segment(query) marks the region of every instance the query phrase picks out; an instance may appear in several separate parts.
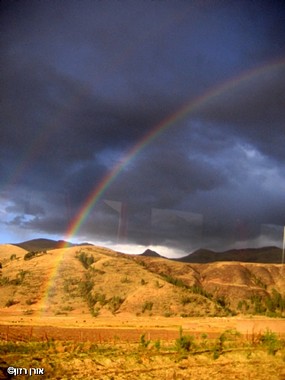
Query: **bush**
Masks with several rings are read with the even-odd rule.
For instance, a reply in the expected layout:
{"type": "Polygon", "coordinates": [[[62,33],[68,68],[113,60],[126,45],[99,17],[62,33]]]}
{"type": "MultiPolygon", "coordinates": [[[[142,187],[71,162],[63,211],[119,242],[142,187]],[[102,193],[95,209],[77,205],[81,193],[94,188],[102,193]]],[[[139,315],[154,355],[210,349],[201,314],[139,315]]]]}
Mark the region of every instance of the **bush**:
{"type": "Polygon", "coordinates": [[[277,337],[276,333],[272,332],[271,330],[267,329],[265,333],[260,337],[260,341],[267,349],[269,354],[271,355],[275,355],[278,350],[282,348],[282,341],[277,337]]]}
{"type": "Polygon", "coordinates": [[[80,292],[83,297],[86,298],[87,298],[89,293],[90,293],[93,288],[94,284],[94,281],[92,280],[87,279],[86,281],[80,282],[79,287],[80,292]]]}
{"type": "Polygon", "coordinates": [[[181,351],[187,351],[189,352],[194,346],[194,337],[189,335],[183,335],[183,330],[181,326],[180,328],[179,335],[180,335],[178,339],[176,339],[175,344],[177,350],[181,351]]]}
{"type": "Polygon", "coordinates": [[[29,251],[28,253],[24,255],[24,260],[29,260],[35,257],[38,253],[37,251],[29,251]]]}
{"type": "Polygon", "coordinates": [[[143,313],[147,310],[151,311],[153,306],[153,302],[147,301],[143,304],[142,311],[143,313]]]}
{"type": "Polygon", "coordinates": [[[150,340],[146,340],[145,335],[145,333],[141,335],[140,339],[140,343],[141,347],[146,348],[147,348],[150,343],[150,340]]]}
{"type": "Polygon", "coordinates": [[[88,256],[85,252],[82,252],[77,256],[80,262],[81,262],[85,269],[88,269],[95,261],[94,257],[93,256],[93,255],[88,256]]]}
{"type": "Polygon", "coordinates": [[[129,283],[132,281],[126,276],[121,279],[121,283],[129,283]]]}
{"type": "Polygon", "coordinates": [[[175,278],[170,275],[163,274],[162,276],[164,279],[166,281],[170,283],[175,286],[183,288],[187,288],[187,287],[181,279],[177,278],[175,278]]]}
{"type": "Polygon", "coordinates": [[[113,313],[114,313],[119,310],[119,309],[121,305],[124,301],[124,299],[118,296],[113,296],[109,302],[109,307],[112,312],[113,313]]]}
{"type": "Polygon", "coordinates": [[[6,302],[5,306],[8,307],[12,306],[18,303],[16,302],[18,301],[12,300],[14,299],[10,299],[6,302]]]}
{"type": "Polygon", "coordinates": [[[28,305],[32,305],[36,303],[37,301],[34,300],[30,298],[26,300],[26,304],[28,305]]]}
{"type": "Polygon", "coordinates": [[[9,277],[2,277],[0,280],[0,285],[3,286],[8,285],[10,284],[10,280],[9,277]]]}
{"type": "Polygon", "coordinates": [[[183,296],[181,300],[181,304],[184,306],[187,304],[191,303],[192,300],[191,297],[187,296],[183,296]]]}

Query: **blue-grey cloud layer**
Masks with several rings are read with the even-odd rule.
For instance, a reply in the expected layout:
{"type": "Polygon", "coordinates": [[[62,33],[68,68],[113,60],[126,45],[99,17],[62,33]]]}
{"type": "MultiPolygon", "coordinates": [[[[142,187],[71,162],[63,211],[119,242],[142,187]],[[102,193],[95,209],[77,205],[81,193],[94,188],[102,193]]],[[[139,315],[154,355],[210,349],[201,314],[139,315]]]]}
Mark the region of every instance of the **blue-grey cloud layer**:
{"type": "MultiPolygon", "coordinates": [[[[281,63],[234,85],[216,97],[210,98],[155,139],[131,161],[104,194],[103,198],[127,203],[129,210],[129,241],[134,243],[172,245],[187,250],[200,245],[222,249],[238,241],[257,245],[264,225],[285,225],[285,64],[285,14],[283,2],[231,2],[209,1],[177,2],[141,1],[121,2],[57,1],[49,2],[27,1],[17,2],[7,1],[2,4],[1,70],[3,74],[2,89],[0,143],[0,182],[2,242],[40,235],[61,236],[88,195],[128,150],[162,121],[188,103],[226,82],[274,62],[281,63]],[[179,213],[160,228],[153,221],[152,210],[158,209],[187,211],[190,216],[185,219],[179,213]],[[199,231],[191,219],[192,214],[201,215],[199,231]]],[[[118,223],[118,214],[101,200],[94,208],[79,234],[89,240],[115,240],[118,223]]]]}

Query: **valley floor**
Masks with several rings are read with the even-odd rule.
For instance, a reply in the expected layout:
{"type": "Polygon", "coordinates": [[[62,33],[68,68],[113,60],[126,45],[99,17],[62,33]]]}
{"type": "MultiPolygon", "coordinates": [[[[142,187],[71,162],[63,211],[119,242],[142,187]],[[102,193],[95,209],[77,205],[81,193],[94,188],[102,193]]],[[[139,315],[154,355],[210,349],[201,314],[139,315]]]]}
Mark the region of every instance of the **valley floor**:
{"type": "Polygon", "coordinates": [[[104,380],[143,379],[169,379],[205,380],[226,379],[285,380],[285,349],[284,345],[285,329],[285,319],[271,319],[262,317],[196,318],[137,317],[127,314],[120,314],[116,316],[92,318],[88,316],[77,315],[65,317],[61,316],[34,316],[10,315],[3,310],[0,319],[0,378],[5,379],[5,368],[9,366],[20,367],[38,367],[45,368],[45,376],[35,375],[31,377],[18,375],[16,379],[99,379],[104,380]],[[184,345],[188,338],[191,346],[184,345]],[[268,342],[263,340],[263,336],[269,337],[268,342]]]}
{"type": "MultiPolygon", "coordinates": [[[[70,335],[74,334],[74,339],[78,341],[78,335],[77,330],[85,331],[92,329],[104,331],[108,332],[108,336],[112,336],[112,330],[116,331],[116,336],[122,330],[125,335],[125,331],[129,330],[131,335],[135,336],[147,330],[154,331],[168,331],[171,339],[176,336],[181,326],[188,334],[219,334],[228,329],[235,329],[243,335],[249,335],[261,333],[267,330],[272,331],[285,338],[285,319],[271,318],[260,316],[213,317],[194,317],[190,318],[174,317],[146,316],[141,316],[137,317],[131,314],[123,313],[113,316],[101,316],[94,318],[89,315],[77,314],[66,316],[54,316],[50,315],[40,316],[24,316],[21,312],[12,314],[9,309],[5,308],[0,311],[0,332],[6,331],[8,325],[11,332],[14,328],[20,332],[31,331],[31,328],[44,332],[47,327],[51,331],[65,331],[74,330],[69,332],[70,335]]],[[[102,332],[101,336],[105,336],[102,332]]]]}

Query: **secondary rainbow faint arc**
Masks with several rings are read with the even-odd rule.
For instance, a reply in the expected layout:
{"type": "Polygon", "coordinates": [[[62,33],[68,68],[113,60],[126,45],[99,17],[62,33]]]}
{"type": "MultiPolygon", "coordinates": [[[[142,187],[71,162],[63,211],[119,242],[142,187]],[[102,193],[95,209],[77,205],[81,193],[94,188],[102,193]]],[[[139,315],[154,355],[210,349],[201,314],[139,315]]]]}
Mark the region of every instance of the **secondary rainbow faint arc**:
{"type": "Polygon", "coordinates": [[[239,84],[247,81],[262,74],[281,67],[285,64],[285,59],[284,57],[280,60],[271,62],[245,72],[240,75],[229,80],[215,87],[210,89],[200,96],[185,104],[174,113],[165,118],[132,147],[118,163],[103,178],[99,184],[91,191],[81,207],[80,210],[70,224],[65,234],[64,241],[71,239],[78,231],[86,219],[96,203],[129,162],[133,159],[148,145],[157,137],[166,130],[192,112],[213,98],[235,87],[239,84]]]}

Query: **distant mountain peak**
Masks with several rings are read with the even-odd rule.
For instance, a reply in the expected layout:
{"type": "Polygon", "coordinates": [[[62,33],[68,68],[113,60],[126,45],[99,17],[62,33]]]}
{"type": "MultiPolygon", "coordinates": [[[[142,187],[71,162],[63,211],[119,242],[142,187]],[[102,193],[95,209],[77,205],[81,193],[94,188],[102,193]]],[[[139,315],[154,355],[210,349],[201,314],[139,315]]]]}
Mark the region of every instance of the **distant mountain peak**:
{"type": "Polygon", "coordinates": [[[160,255],[156,252],[150,249],[146,249],[141,255],[141,256],[154,257],[163,257],[160,255]]]}

